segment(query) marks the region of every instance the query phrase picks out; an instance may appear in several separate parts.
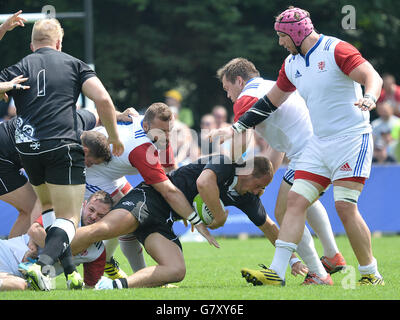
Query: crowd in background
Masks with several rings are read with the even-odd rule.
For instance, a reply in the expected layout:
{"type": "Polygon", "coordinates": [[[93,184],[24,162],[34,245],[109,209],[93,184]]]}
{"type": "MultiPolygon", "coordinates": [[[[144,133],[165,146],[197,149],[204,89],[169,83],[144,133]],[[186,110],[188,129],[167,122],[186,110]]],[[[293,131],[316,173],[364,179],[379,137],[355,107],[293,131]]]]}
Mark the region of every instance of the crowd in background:
{"type": "MultiPolygon", "coordinates": [[[[230,147],[229,142],[227,142],[221,146],[217,143],[210,143],[207,137],[207,133],[211,130],[231,125],[233,120],[229,116],[228,109],[222,105],[217,105],[213,106],[210,112],[201,116],[199,126],[200,130],[194,131],[195,124],[192,110],[182,105],[183,98],[181,94],[178,90],[173,89],[165,92],[165,103],[171,108],[175,115],[175,125],[171,135],[171,143],[174,148],[176,163],[180,166],[192,162],[200,157],[211,153],[218,152],[227,154],[230,147]]],[[[383,86],[380,98],[378,100],[376,110],[371,111],[371,121],[374,144],[374,152],[373,163],[380,164],[400,163],[400,85],[397,84],[393,75],[389,74],[382,75],[383,81],[383,86]]],[[[16,111],[12,98],[8,104],[0,100],[0,122],[11,118],[16,115],[16,111]]],[[[268,144],[255,133],[254,139],[250,140],[250,146],[255,155],[262,155],[268,149],[268,144]]]]}

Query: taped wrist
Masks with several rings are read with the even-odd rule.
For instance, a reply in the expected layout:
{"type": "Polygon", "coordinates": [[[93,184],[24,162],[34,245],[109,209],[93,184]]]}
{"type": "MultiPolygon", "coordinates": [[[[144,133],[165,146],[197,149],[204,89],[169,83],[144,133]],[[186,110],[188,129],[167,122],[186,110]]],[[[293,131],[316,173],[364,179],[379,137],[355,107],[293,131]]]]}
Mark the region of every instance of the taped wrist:
{"type": "Polygon", "coordinates": [[[187,220],[191,223],[191,224],[196,225],[200,223],[201,223],[201,219],[198,214],[194,211],[188,216],[187,220]]]}
{"type": "Polygon", "coordinates": [[[232,126],[235,131],[239,133],[249,128],[257,125],[269,117],[273,112],[277,110],[277,107],[273,105],[269,99],[266,94],[265,96],[259,99],[246,113],[241,116],[237,122],[232,126]]]}

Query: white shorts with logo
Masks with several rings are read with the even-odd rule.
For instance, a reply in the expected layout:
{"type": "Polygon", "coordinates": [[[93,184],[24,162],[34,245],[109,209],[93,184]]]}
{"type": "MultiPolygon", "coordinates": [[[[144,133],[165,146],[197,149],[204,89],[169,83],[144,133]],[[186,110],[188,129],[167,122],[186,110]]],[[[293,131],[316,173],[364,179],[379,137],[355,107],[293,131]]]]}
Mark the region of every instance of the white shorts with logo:
{"type": "Polygon", "coordinates": [[[372,134],[366,133],[364,134],[331,138],[320,138],[313,136],[308,142],[300,158],[296,164],[296,171],[299,170],[308,172],[325,177],[333,181],[340,179],[354,177],[360,177],[369,178],[371,167],[373,152],[373,145],[372,134]]]}

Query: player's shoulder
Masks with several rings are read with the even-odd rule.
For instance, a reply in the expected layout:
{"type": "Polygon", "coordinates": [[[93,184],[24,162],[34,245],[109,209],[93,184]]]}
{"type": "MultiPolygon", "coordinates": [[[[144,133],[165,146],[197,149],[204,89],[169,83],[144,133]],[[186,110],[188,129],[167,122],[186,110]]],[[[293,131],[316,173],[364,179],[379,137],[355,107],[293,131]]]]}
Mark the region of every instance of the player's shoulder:
{"type": "Polygon", "coordinates": [[[335,48],[338,43],[343,42],[343,41],[338,38],[332,36],[322,35],[321,36],[321,42],[319,46],[319,50],[323,52],[324,51],[330,52],[334,52],[335,48]]]}
{"type": "Polygon", "coordinates": [[[271,89],[275,83],[274,81],[267,80],[260,77],[257,77],[253,78],[248,81],[238,97],[238,100],[245,96],[255,97],[259,98],[260,96],[260,92],[264,93],[261,96],[265,94],[265,92],[269,91],[270,87],[271,89]]]}

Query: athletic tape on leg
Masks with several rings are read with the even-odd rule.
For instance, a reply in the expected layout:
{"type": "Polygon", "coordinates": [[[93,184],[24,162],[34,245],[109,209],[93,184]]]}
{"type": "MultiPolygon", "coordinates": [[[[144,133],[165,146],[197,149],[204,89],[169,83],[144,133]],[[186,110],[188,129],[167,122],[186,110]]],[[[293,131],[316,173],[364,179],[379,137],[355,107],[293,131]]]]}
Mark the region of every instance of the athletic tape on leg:
{"type": "Polygon", "coordinates": [[[339,186],[334,186],[333,191],[334,197],[334,201],[343,201],[352,203],[356,204],[360,195],[361,192],[357,190],[351,189],[345,187],[339,186]]]}
{"type": "Polygon", "coordinates": [[[310,203],[312,203],[319,198],[320,193],[316,187],[311,183],[306,180],[302,179],[296,179],[293,184],[290,190],[291,191],[295,192],[300,195],[307,199],[310,203]]]}

